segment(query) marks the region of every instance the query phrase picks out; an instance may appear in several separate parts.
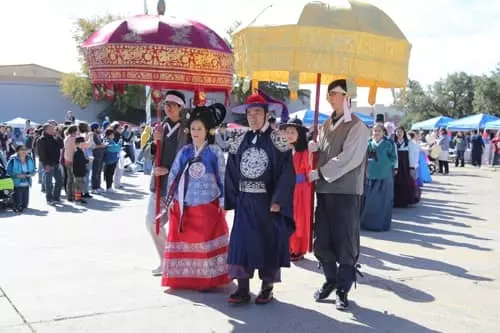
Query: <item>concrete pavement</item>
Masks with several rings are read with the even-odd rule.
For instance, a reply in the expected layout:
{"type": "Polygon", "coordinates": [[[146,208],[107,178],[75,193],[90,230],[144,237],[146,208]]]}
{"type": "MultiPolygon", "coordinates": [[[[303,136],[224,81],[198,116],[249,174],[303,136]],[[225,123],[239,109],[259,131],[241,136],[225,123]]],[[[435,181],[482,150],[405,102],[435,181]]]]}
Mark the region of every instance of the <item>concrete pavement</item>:
{"type": "MultiPolygon", "coordinates": [[[[452,176],[435,176],[435,182],[425,187],[422,203],[414,208],[394,211],[393,229],[386,233],[363,233],[361,263],[365,277],[359,279],[357,288],[351,293],[352,311],[345,313],[336,311],[332,303],[314,303],[312,293],[323,282],[312,256],[284,271],[282,284],[276,287],[277,302],[263,307],[252,305],[241,309],[226,305],[226,297],[233,287],[210,293],[179,291],[164,292],[159,279],[151,276],[150,272],[157,264],[155,252],[144,227],[144,214],[148,180],[143,176],[125,177],[126,191],[94,198],[86,208],[69,204],[61,208],[47,207],[37,185],[32,190],[32,209],[21,215],[0,212],[0,332],[11,333],[29,332],[54,333],[62,332],[181,333],[356,332],[500,332],[500,313],[498,309],[500,294],[500,260],[499,194],[500,174],[484,170],[452,168],[452,176]]],[[[258,291],[258,281],[253,281],[253,290],[258,291]]]]}

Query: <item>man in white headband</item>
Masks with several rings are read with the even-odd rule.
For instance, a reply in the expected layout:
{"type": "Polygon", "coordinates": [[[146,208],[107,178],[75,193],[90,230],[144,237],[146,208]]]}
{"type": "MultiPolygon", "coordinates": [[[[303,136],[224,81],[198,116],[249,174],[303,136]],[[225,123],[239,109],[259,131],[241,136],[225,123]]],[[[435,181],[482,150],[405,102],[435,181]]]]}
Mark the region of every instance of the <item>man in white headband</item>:
{"type": "Polygon", "coordinates": [[[155,224],[156,218],[156,176],[160,176],[160,194],[162,198],[166,197],[168,190],[166,186],[169,171],[172,164],[179,149],[186,144],[187,138],[181,120],[181,111],[185,104],[185,97],[183,93],[178,91],[173,90],[167,92],[164,101],[166,118],[155,131],[154,136],[154,141],[151,147],[151,152],[155,157],[156,151],[156,141],[161,141],[161,155],[159,165],[154,165],[154,171],[151,176],[150,189],[150,193],[146,216],[146,227],[152,238],[160,260],[159,266],[151,272],[156,276],[162,276],[162,270],[165,242],[165,230],[162,223],[159,234],[156,234],[156,228],[155,224]]]}
{"type": "Polygon", "coordinates": [[[355,279],[358,265],[360,234],[360,218],[362,198],[364,187],[367,145],[370,134],[369,128],[355,115],[351,113],[346,80],[336,80],[329,84],[327,99],[333,109],[332,116],[320,127],[318,143],[312,141],[309,145],[310,152],[318,152],[318,161],[317,168],[310,173],[310,181],[316,181],[317,202],[315,228],[314,253],[323,269],[326,281],[314,296],[317,301],[325,300],[336,288],[336,308],[343,311],[348,305],[347,295],[355,279]]]}

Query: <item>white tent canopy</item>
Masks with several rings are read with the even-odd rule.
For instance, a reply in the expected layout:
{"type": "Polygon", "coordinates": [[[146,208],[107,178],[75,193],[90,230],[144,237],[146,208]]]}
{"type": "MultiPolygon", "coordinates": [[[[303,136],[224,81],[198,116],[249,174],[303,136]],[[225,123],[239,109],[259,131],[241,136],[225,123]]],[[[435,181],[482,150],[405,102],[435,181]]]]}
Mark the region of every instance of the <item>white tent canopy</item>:
{"type": "MultiPolygon", "coordinates": [[[[25,128],[27,119],[19,117],[18,117],[16,118],[15,118],[6,122],[5,121],[5,125],[15,128],[25,128]]],[[[40,125],[36,123],[32,121],[31,121],[31,126],[37,126],[40,125]]]]}

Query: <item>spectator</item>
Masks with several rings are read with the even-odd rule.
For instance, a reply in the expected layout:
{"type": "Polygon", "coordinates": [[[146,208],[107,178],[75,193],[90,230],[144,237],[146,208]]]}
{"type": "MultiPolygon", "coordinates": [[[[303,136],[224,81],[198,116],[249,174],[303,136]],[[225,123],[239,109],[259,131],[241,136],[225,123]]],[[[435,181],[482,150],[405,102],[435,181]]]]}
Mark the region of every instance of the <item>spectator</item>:
{"type": "Polygon", "coordinates": [[[60,201],[60,197],[63,179],[60,162],[61,156],[61,149],[63,149],[64,145],[63,141],[59,134],[56,135],[55,126],[46,123],[43,128],[43,133],[37,144],[38,148],[39,160],[44,169],[44,179],[47,203],[52,204],[60,201]],[[54,187],[52,182],[53,178],[55,181],[54,187]]]}
{"type": "Polygon", "coordinates": [[[107,146],[106,151],[104,157],[104,177],[106,184],[106,190],[109,192],[113,192],[113,187],[112,189],[114,174],[119,158],[119,155],[121,151],[121,145],[114,140],[114,129],[108,128],[105,132],[107,146]]]}
{"type": "Polygon", "coordinates": [[[75,177],[73,171],[73,157],[76,150],[76,146],[75,142],[78,130],[77,125],[71,125],[66,132],[66,136],[64,140],[64,164],[66,176],[67,177],[66,184],[66,189],[67,199],[69,202],[73,202],[75,198],[74,197],[75,190],[74,187],[75,181],[75,177]]]}
{"type": "Polygon", "coordinates": [[[24,145],[19,145],[16,149],[16,154],[12,156],[7,165],[7,171],[14,181],[14,211],[21,212],[28,207],[29,201],[29,188],[32,183],[32,176],[35,175],[35,164],[24,145]]]}
{"type": "Polygon", "coordinates": [[[75,182],[74,187],[75,191],[74,195],[76,203],[86,204],[83,194],[85,193],[85,186],[86,176],[88,173],[88,168],[89,160],[83,150],[81,146],[85,141],[85,138],[80,136],[75,138],[75,151],[73,157],[72,170],[75,178],[75,182]]]}
{"type": "Polygon", "coordinates": [[[104,143],[101,137],[101,130],[98,123],[92,123],[90,127],[93,134],[92,138],[93,140],[93,146],[92,155],[93,153],[91,184],[92,192],[96,194],[102,193],[101,182],[104,158],[106,151],[107,144],[104,143]]]}

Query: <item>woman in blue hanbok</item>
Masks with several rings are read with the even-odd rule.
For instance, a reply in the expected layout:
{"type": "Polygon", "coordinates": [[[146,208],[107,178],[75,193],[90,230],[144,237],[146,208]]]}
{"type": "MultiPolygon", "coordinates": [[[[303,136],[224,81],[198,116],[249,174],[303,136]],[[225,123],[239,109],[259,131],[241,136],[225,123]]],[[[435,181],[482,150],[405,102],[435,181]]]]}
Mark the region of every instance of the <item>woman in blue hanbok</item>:
{"type": "Polygon", "coordinates": [[[384,127],[378,123],[373,129],[373,134],[368,144],[368,166],[367,179],[365,189],[365,203],[362,212],[361,221],[361,225],[363,229],[374,231],[388,231],[391,225],[394,194],[393,175],[393,167],[397,157],[393,142],[384,137],[384,127]]]}
{"type": "Polygon", "coordinates": [[[226,110],[222,104],[216,104],[209,107],[199,107],[190,113],[189,122],[189,143],[178,152],[170,171],[167,184],[168,193],[166,207],[170,207],[168,232],[165,247],[162,286],[183,289],[207,290],[227,284],[231,281],[228,275],[227,261],[228,245],[228,227],[225,219],[223,189],[225,169],[225,160],[221,148],[214,144],[214,135],[213,131],[225,117],[226,110]]]}

